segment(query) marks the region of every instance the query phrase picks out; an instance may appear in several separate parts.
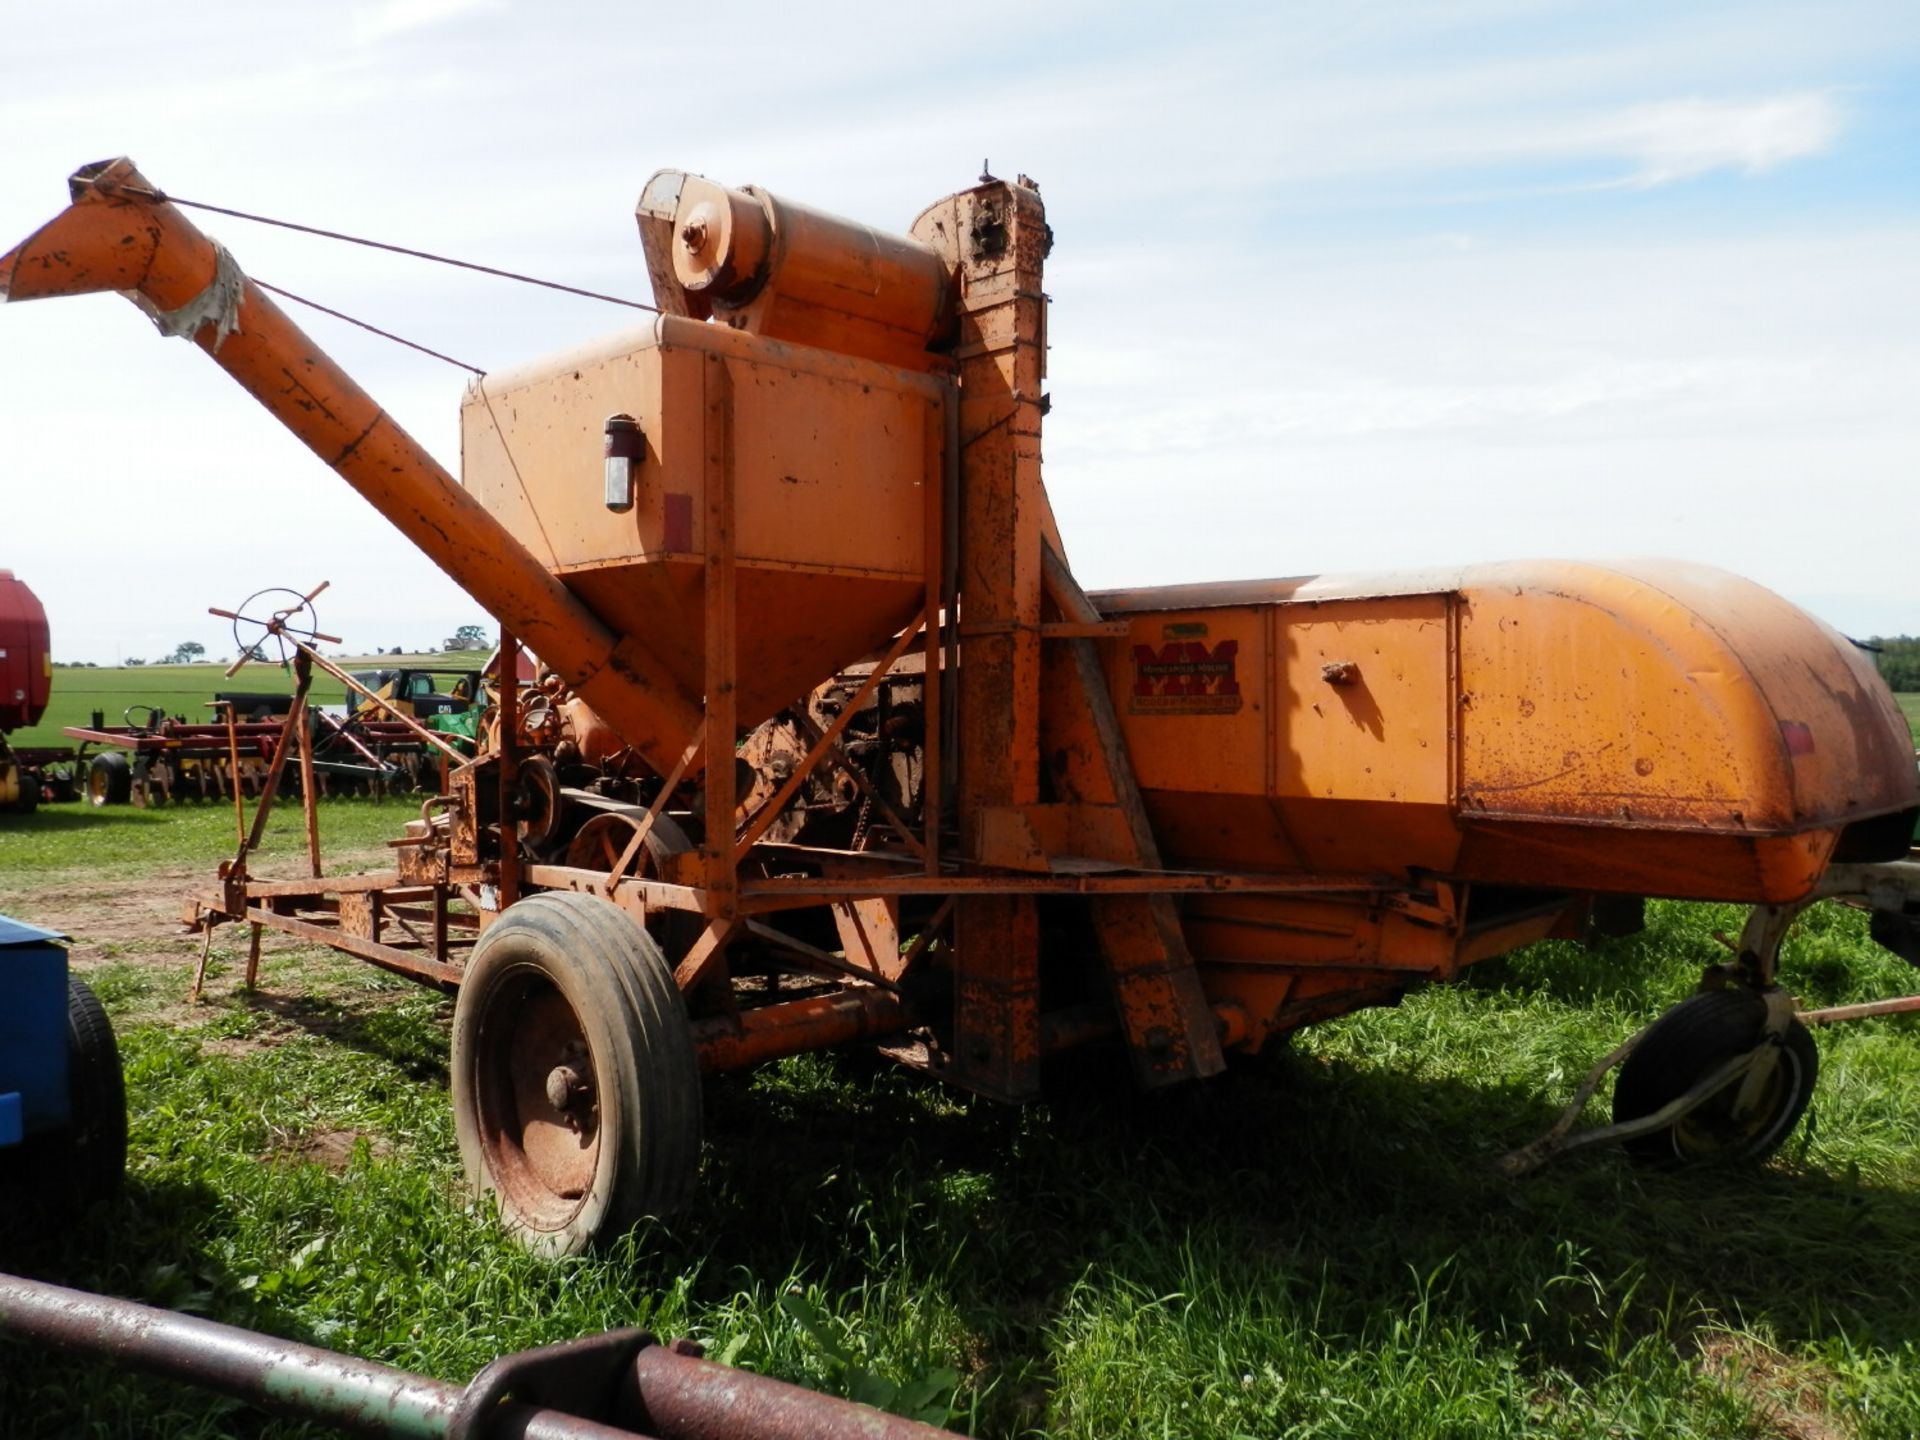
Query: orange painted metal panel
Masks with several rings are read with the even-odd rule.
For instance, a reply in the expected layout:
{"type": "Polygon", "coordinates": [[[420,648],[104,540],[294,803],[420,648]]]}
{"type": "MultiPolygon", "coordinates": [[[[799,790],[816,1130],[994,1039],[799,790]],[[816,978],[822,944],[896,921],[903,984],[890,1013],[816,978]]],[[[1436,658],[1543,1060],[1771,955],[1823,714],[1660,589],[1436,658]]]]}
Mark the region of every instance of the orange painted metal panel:
{"type": "Polygon", "coordinates": [[[1140,786],[1146,790],[1176,789],[1197,794],[1246,795],[1267,792],[1274,731],[1273,696],[1270,692],[1271,628],[1267,610],[1239,607],[1221,610],[1156,612],[1133,617],[1127,638],[1099,643],[1110,691],[1140,786]]]}
{"type": "Polygon", "coordinates": [[[707,545],[707,365],[722,364],[731,394],[726,440],[733,468],[740,722],[754,724],[837,669],[885,642],[924,606],[928,458],[940,454],[941,390],[922,376],[675,317],[654,324],[475,384],[463,404],[463,464],[467,487],[615,628],[646,634],[670,675],[696,694],[704,684],[702,563],[707,545]],[[616,513],[604,504],[602,449],[605,419],[616,412],[633,416],[646,440],[631,510],[616,513]]]}
{"type": "Polygon", "coordinates": [[[1406,878],[1420,871],[1494,883],[1777,902],[1807,894],[1845,825],[1920,804],[1898,710],[1864,658],[1832,631],[1760,587],[1710,569],[1657,561],[1618,566],[1532,562],[1382,579],[1274,581],[1093,596],[1102,613],[1131,621],[1129,641],[1103,644],[1102,658],[1163,850],[1172,861],[1381,873],[1406,878]]]}

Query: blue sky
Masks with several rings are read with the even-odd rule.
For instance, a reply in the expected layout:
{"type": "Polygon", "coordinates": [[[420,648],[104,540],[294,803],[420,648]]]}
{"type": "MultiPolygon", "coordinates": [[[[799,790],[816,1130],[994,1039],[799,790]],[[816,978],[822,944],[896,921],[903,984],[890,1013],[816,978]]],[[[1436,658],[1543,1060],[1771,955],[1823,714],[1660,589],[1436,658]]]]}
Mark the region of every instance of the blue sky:
{"type": "MultiPolygon", "coordinates": [[[[1563,4],[1537,0],[1229,6],[1032,5],[1007,19],[891,5],[741,3],[713,13],[596,3],[536,7],[503,0],[401,0],[157,10],[110,0],[72,20],[56,9],[8,26],[0,70],[0,245],[54,214],[77,163],[126,152],[171,191],[645,297],[631,203],[653,168],[682,166],[895,228],[990,163],[1040,180],[1056,231],[1047,474],[1075,566],[1090,586],[1409,567],[1524,556],[1679,555],[1747,573],[1855,634],[1920,630],[1920,6],[1905,4],[1563,4]]],[[[480,612],[188,347],[160,340],[124,301],[103,297],[0,309],[0,483],[10,515],[0,556],[47,599],[61,656],[106,661],[224,639],[203,611],[266,585],[334,581],[322,618],[358,646],[436,640],[480,612]]],[[[620,311],[227,221],[205,221],[252,273],[486,366],[502,367],[629,323],[620,311]]],[[[452,466],[461,375],[316,317],[311,332],[452,466]]]]}

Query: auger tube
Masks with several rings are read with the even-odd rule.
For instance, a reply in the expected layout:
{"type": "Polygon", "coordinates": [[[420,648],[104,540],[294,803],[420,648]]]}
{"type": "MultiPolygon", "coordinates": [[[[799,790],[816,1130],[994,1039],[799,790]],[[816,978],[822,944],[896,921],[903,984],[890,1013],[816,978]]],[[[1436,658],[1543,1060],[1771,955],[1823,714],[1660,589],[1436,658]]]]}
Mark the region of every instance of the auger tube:
{"type": "Polygon", "coordinates": [[[71,206],[0,260],[0,303],[113,290],[127,295],[166,332],[188,337],[559,675],[661,774],[675,767],[700,721],[701,707],[655,659],[641,636],[617,634],[552,574],[301,330],[232,260],[143,177],[130,160],[122,158],[83,167],[70,178],[71,206]]]}

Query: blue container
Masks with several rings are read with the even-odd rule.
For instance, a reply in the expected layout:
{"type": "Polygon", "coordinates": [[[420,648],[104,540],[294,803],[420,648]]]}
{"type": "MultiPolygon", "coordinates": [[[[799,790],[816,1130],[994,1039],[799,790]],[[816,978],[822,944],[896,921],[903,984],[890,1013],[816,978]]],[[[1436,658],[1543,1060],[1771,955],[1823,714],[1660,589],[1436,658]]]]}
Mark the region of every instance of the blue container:
{"type": "Polygon", "coordinates": [[[18,1144],[23,1137],[66,1127],[70,1119],[68,1070],[67,955],[63,937],[0,915],[0,1145],[18,1144]]]}

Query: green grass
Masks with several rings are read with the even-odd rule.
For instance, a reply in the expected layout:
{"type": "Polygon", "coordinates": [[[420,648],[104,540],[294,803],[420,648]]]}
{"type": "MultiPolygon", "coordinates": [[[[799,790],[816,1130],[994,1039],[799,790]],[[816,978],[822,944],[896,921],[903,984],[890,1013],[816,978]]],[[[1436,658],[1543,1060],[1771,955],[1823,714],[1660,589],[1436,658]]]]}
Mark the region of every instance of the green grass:
{"type": "MultiPolygon", "coordinates": [[[[816,1055],[709,1083],[707,1163],[695,1212],[636,1232],[609,1255],[550,1266],[527,1258],[470,1210],[461,1187],[445,1081],[448,1003],[326,953],[270,941],[260,995],[235,993],[236,936],[221,932],[210,1003],[188,1012],[179,1003],[190,954],[130,954],[93,974],[121,1029],[133,1112],[133,1166],[125,1196],[94,1215],[5,1231],[5,1267],[136,1297],[462,1381],[499,1352],[628,1323],[699,1338],[728,1361],[825,1389],[946,1413],[957,1427],[988,1436],[1912,1436],[1920,1417],[1920,1025],[1892,1019],[1824,1030],[1815,1109],[1779,1157],[1760,1170],[1646,1171],[1607,1151],[1571,1156],[1520,1184],[1496,1178],[1490,1161],[1543,1128],[1591,1061],[1688,990],[1738,911],[1660,903],[1647,934],[1593,950],[1553,943],[1475,968],[1473,980],[1302,1032],[1289,1052],[1196,1091],[1139,1101],[1115,1069],[1061,1075],[1050,1102],[1016,1112],[853,1059],[816,1055]]],[[[0,1347],[0,1408],[11,1434],[295,1434],[200,1393],[12,1346],[0,1347]]],[[[1911,991],[1914,972],[1869,943],[1861,913],[1825,906],[1797,926],[1782,957],[1786,981],[1812,1005],[1911,991]]],[[[101,830],[90,858],[116,870],[149,864],[145,831],[101,830]]],[[[0,855],[0,905],[15,909],[71,870],[15,871],[0,855]]],[[[327,824],[346,833],[374,817],[335,803],[327,824]]]]}
{"type": "Polygon", "coordinates": [[[1900,706],[1917,741],[1920,741],[1920,693],[1900,692],[1895,694],[1896,701],[1900,706]]]}
{"type": "Polygon", "coordinates": [[[249,667],[231,681],[223,679],[223,667],[208,664],[105,668],[59,668],[54,671],[48,708],[38,725],[10,733],[12,743],[22,746],[51,746],[71,743],[61,733],[64,726],[90,726],[93,711],[100,710],[108,726],[126,724],[125,711],[132,706],[154,706],[194,721],[212,720],[214,714],[207,704],[217,689],[244,688],[281,691],[291,689],[277,667],[249,667]]]}
{"type": "MultiPolygon", "coordinates": [[[[118,805],[96,809],[79,802],[42,806],[29,816],[8,815],[0,824],[0,896],[12,891],[14,876],[90,866],[109,873],[122,868],[181,867],[210,873],[215,863],[234,854],[238,836],[234,808],[227,801],[188,803],[144,809],[118,805]]],[[[337,849],[362,852],[398,834],[405,820],[418,811],[418,797],[377,800],[355,797],[322,800],[324,852],[337,849]]],[[[270,813],[265,844],[270,851],[303,853],[306,829],[298,797],[281,800],[270,813]]],[[[253,802],[248,801],[247,819],[252,822],[253,802]]]]}
{"type": "MultiPolygon", "coordinates": [[[[196,723],[216,718],[209,703],[216,692],[237,690],[290,694],[294,684],[289,670],[275,664],[251,663],[230,679],[224,675],[225,666],[212,664],[85,668],[61,667],[54,669],[48,709],[37,725],[9,733],[9,741],[22,747],[57,746],[72,743],[61,733],[66,726],[89,726],[94,710],[102,711],[107,726],[125,725],[129,706],[153,706],[196,723]]],[[[401,657],[342,658],[336,662],[348,669],[370,669],[402,664],[427,665],[476,665],[485,656],[477,651],[449,657],[437,654],[401,657]]],[[[316,704],[335,705],[345,702],[345,686],[318,672],[311,693],[316,704]]]]}

